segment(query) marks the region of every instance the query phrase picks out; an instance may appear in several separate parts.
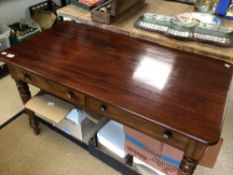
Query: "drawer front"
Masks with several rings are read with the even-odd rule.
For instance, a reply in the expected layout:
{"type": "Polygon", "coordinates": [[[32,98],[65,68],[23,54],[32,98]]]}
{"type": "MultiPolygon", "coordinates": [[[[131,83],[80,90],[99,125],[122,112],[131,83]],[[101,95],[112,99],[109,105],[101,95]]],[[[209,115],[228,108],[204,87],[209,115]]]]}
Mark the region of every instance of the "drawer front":
{"type": "Polygon", "coordinates": [[[152,123],[142,118],[130,113],[117,108],[111,105],[105,103],[99,100],[95,99],[91,97],[86,97],[86,100],[87,108],[92,111],[98,114],[106,117],[119,122],[143,133],[159,140],[165,143],[169,144],[178,148],[178,149],[185,150],[188,144],[189,140],[188,138],[177,133],[175,133],[165,128],[152,123]]]}
{"type": "Polygon", "coordinates": [[[14,68],[10,67],[10,71],[13,78],[17,80],[21,80],[28,83],[33,85],[43,90],[61,98],[72,103],[72,104],[76,105],[81,108],[84,107],[85,103],[85,95],[76,91],[73,91],[73,90],[59,84],[45,79],[35,74],[16,68],[14,68]]]}

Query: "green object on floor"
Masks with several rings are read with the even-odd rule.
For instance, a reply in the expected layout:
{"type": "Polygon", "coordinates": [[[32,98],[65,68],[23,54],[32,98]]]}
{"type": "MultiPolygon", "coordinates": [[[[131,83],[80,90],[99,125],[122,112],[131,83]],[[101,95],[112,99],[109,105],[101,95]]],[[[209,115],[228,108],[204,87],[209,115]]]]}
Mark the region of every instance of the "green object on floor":
{"type": "Polygon", "coordinates": [[[23,41],[31,37],[40,32],[41,31],[37,28],[34,28],[27,25],[18,23],[14,23],[14,24],[8,26],[11,28],[11,33],[9,38],[11,46],[18,43],[23,41]]]}

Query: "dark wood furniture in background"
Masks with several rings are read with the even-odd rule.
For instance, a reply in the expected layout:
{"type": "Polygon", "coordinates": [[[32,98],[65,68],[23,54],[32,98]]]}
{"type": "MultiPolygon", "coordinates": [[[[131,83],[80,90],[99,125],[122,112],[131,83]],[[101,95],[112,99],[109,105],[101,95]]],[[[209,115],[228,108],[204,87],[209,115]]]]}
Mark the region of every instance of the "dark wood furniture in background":
{"type": "MultiPolygon", "coordinates": [[[[16,80],[23,103],[27,102],[31,96],[28,87],[28,83],[68,101],[76,105],[117,121],[171,145],[184,151],[185,155],[180,169],[180,173],[191,175],[208,146],[216,144],[220,138],[222,128],[224,111],[233,71],[232,65],[227,62],[185,52],[178,51],[140,40],[102,30],[94,27],[67,22],[62,22],[53,28],[11,48],[5,51],[14,54],[15,58],[8,58],[2,54],[0,60],[6,62],[9,67],[12,78],[16,80]]],[[[28,111],[30,125],[34,130],[35,134],[39,134],[38,122],[33,112],[28,111]]]]}

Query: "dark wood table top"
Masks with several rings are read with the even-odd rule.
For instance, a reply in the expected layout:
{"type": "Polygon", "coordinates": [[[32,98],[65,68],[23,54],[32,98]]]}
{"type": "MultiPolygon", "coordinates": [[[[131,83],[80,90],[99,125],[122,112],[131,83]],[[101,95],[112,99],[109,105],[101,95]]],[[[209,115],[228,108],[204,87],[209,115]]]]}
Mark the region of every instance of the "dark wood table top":
{"type": "Polygon", "coordinates": [[[52,29],[36,36],[7,50],[10,53],[15,54],[15,58],[10,58],[0,55],[2,61],[14,66],[19,67],[37,74],[49,80],[57,82],[63,85],[79,91],[122,109],[135,114],[149,121],[165,127],[206,144],[214,144],[219,140],[223,122],[223,116],[229,88],[231,81],[233,69],[232,65],[223,61],[210,59],[206,57],[185,52],[178,51],[147,42],[131,38],[92,27],[68,22],[64,22],[57,25],[52,29]]]}

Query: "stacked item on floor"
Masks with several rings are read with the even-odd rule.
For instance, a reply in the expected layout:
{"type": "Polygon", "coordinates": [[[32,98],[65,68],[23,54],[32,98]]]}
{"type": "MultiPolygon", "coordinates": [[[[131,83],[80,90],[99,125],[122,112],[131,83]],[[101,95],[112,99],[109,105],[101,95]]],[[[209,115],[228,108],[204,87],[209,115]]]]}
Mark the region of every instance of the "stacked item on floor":
{"type": "MultiPolygon", "coordinates": [[[[10,47],[9,37],[10,35],[10,28],[6,26],[0,25],[0,52],[10,47]]],[[[1,62],[0,63],[0,77],[7,74],[8,73],[8,69],[5,63],[1,62]]],[[[0,53],[3,54],[5,53],[0,53]]]]}
{"type": "Polygon", "coordinates": [[[216,14],[223,16],[225,17],[223,18],[232,19],[233,19],[233,1],[231,0],[219,0],[219,4],[216,10],[216,14]]]}
{"type": "Polygon", "coordinates": [[[156,169],[142,161],[134,157],[133,160],[133,166],[140,174],[145,175],[167,175],[162,172],[156,169]]]}
{"type": "Polygon", "coordinates": [[[142,161],[155,169],[160,171],[168,175],[177,175],[179,170],[180,165],[184,155],[184,152],[166,144],[158,140],[148,136],[135,130],[128,127],[124,127],[124,129],[126,136],[125,145],[125,149],[128,153],[129,154],[142,161]]]}
{"type": "Polygon", "coordinates": [[[4,51],[3,50],[10,47],[9,37],[10,35],[10,28],[6,26],[0,25],[0,51],[4,51]]]}
{"type": "Polygon", "coordinates": [[[117,122],[113,121],[109,121],[96,135],[93,139],[90,140],[89,145],[89,153],[100,160],[123,174],[132,175],[139,175],[132,167],[132,156],[129,156],[125,150],[124,151],[124,147],[125,135],[123,129],[123,125],[117,122]]]}
{"type": "Polygon", "coordinates": [[[102,117],[101,117],[95,121],[94,121],[96,118],[92,116],[88,113],[82,110],[80,110],[76,108],[73,108],[70,113],[66,116],[64,120],[57,124],[54,124],[54,126],[62,130],[66,133],[82,141],[88,145],[89,141],[104,124],[108,120],[102,117]]]}
{"type": "Polygon", "coordinates": [[[55,15],[57,10],[58,9],[60,8],[60,6],[56,4],[56,3],[51,0],[47,0],[45,1],[44,1],[29,7],[30,15],[33,16],[36,12],[40,10],[53,12],[55,15]]]}
{"type": "Polygon", "coordinates": [[[90,139],[94,136],[99,129],[106,123],[106,119],[102,117],[93,117],[84,111],[77,109],[74,105],[52,95],[44,93],[40,93],[35,96],[27,103],[26,103],[25,107],[36,113],[36,115],[69,135],[81,141],[86,144],[88,144],[90,139]]]}
{"type": "Polygon", "coordinates": [[[124,145],[125,135],[123,129],[123,125],[117,122],[113,121],[109,121],[97,134],[97,138],[98,144],[99,147],[106,150],[114,155],[114,157],[120,158],[122,160],[126,161],[127,154],[125,150],[124,149],[124,145]]]}
{"type": "MultiPolygon", "coordinates": [[[[144,175],[153,172],[152,174],[160,175],[164,175],[164,173],[167,175],[177,175],[185,152],[176,148],[144,134],[128,127],[124,127],[125,137],[125,149],[128,154],[134,157],[133,160],[133,167],[139,172],[144,175]]],[[[212,146],[208,146],[206,151],[202,158],[199,162],[199,165],[210,168],[213,168],[215,164],[222,145],[223,143],[223,139],[221,139],[217,144],[212,146]]]]}
{"type": "Polygon", "coordinates": [[[9,37],[11,46],[12,45],[14,45],[20,42],[24,41],[29,38],[32,37],[40,32],[41,30],[38,26],[34,21],[26,21],[22,23],[18,22],[10,25],[9,26],[11,30],[10,37],[9,37]]]}
{"type": "Polygon", "coordinates": [[[91,11],[91,19],[96,22],[106,24],[110,24],[117,20],[117,19],[132,16],[140,10],[142,10],[145,5],[145,0],[129,0],[125,1],[113,0],[107,0],[106,2],[100,5],[99,5],[91,11]]]}
{"type": "Polygon", "coordinates": [[[44,31],[51,28],[52,26],[61,21],[63,21],[63,18],[57,15],[56,11],[61,7],[56,4],[56,3],[51,0],[46,0],[48,1],[44,1],[29,7],[30,14],[33,20],[37,22],[37,23],[41,28],[44,31]]]}

